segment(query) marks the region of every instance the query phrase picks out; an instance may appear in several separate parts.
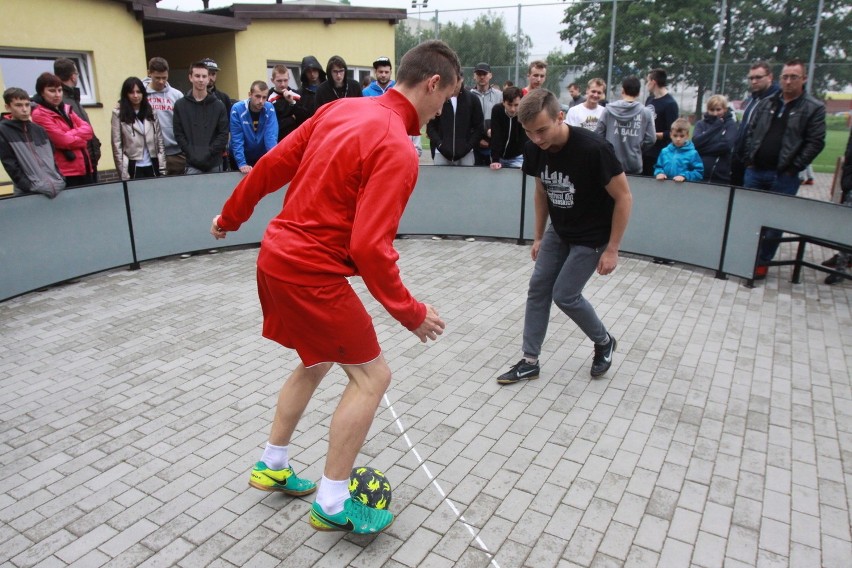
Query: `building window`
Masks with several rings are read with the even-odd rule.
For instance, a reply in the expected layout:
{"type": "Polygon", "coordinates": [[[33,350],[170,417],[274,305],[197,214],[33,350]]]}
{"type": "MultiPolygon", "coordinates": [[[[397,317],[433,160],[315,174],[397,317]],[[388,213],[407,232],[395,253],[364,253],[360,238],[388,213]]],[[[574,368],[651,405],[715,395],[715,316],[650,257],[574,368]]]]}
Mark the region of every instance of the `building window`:
{"type": "Polygon", "coordinates": [[[35,95],[35,83],[38,76],[44,72],[53,73],[54,60],[65,57],[75,61],[79,74],[78,83],[81,93],[81,105],[96,105],[97,101],[94,86],[93,68],[91,62],[91,57],[90,53],[19,49],[0,48],[0,68],[5,88],[16,87],[22,88],[32,95],[35,95]]]}

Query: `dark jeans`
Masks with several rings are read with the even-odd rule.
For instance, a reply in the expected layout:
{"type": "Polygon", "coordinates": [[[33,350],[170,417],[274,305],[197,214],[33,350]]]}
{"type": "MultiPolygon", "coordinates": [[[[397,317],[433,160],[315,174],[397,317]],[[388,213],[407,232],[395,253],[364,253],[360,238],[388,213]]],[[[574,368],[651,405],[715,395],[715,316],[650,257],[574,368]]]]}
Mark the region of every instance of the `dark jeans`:
{"type": "MultiPolygon", "coordinates": [[[[750,167],[745,170],[744,187],[758,189],[790,195],[796,195],[801,182],[796,171],[793,175],[773,170],[764,170],[750,167]]],[[[766,242],[760,246],[759,255],[759,264],[767,263],[773,259],[779,246],[779,242],[766,242]]],[[[763,233],[766,239],[776,239],[781,237],[783,232],[773,229],[767,229],[763,233]]]]}
{"type": "Polygon", "coordinates": [[[95,183],[95,180],[92,174],[85,174],[87,175],[69,176],[65,176],[66,187],[72,187],[84,185],[89,185],[95,183]]]}

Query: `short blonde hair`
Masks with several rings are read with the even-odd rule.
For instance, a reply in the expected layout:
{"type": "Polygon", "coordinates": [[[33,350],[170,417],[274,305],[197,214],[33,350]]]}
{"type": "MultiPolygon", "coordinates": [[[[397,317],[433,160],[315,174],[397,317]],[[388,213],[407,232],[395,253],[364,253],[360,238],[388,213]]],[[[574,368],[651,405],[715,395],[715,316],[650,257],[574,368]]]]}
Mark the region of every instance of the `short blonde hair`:
{"type": "Polygon", "coordinates": [[[679,118],[673,122],[671,128],[671,133],[685,133],[688,137],[690,129],[690,124],[688,120],[684,118],[679,118]]]}
{"type": "Polygon", "coordinates": [[[717,94],[710,97],[707,102],[707,111],[711,110],[711,108],[716,107],[720,107],[726,110],[728,109],[729,105],[728,99],[723,95],[717,94]]]}

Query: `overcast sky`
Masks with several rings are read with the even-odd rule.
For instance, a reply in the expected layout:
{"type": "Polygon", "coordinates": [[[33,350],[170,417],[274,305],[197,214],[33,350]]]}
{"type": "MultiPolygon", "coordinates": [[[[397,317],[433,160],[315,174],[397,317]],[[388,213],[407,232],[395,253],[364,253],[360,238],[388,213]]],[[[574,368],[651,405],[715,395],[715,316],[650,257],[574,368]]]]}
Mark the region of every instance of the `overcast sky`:
{"type": "MultiPolygon", "coordinates": [[[[457,0],[428,0],[428,8],[421,12],[424,19],[434,17],[434,11],[439,10],[439,21],[444,22],[450,20],[460,23],[467,19],[470,23],[479,15],[489,9],[494,13],[504,15],[504,21],[508,32],[512,35],[516,32],[518,4],[523,5],[521,17],[522,31],[533,39],[532,58],[543,58],[554,48],[567,49],[567,45],[559,40],[558,34],[565,7],[564,3],[554,3],[547,5],[551,0],[467,0],[462,4],[471,10],[456,11],[461,3],[457,0]]],[[[399,8],[407,9],[410,17],[417,17],[417,9],[411,10],[411,0],[349,0],[353,6],[361,6],[399,8]]],[[[161,0],[157,7],[188,11],[201,9],[203,5],[202,0],[161,0]]],[[[226,7],[239,2],[231,0],[210,0],[210,8],[226,7]]],[[[275,0],[247,0],[245,3],[275,4],[275,0]]]]}

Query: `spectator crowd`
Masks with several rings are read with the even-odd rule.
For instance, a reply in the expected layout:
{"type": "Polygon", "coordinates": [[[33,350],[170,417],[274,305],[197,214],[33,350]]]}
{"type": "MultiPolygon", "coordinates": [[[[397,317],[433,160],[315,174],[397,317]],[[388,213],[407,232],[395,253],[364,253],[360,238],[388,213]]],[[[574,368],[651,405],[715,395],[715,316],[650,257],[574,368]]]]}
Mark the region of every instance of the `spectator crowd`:
{"type": "MultiPolygon", "coordinates": [[[[667,71],[655,68],[646,75],[647,100],[639,102],[641,79],[630,75],[621,82],[621,99],[606,103],[607,83],[598,77],[589,80],[584,94],[575,82],[568,85],[569,105],[564,105],[562,118],[570,127],[587,129],[608,140],[625,172],[679,182],[701,180],[796,195],[801,175],[825,146],[825,106],[806,92],[806,65],[796,58],[785,63],[778,84],[768,63],[758,60],[747,74],[751,93],[738,123],[724,95],[710,96],[703,119],[696,123],[691,141],[689,122],[681,118],[677,102],[668,91],[667,71]]],[[[122,180],[237,170],[247,174],[259,159],[327,104],[342,98],[381,96],[393,87],[391,59],[379,56],[373,63],[374,79],[361,83],[348,77],[349,69],[343,57],[331,56],[324,69],[315,56],[305,56],[301,63],[300,89],[290,89],[290,70],[284,65],[273,66],[270,85],[264,80],[253,81],[244,99],[236,101],[216,87],[219,66],[210,58],[191,63],[188,78],[192,88],[183,94],[169,84],[169,63],[160,56],[149,60],[146,78],[130,77],[122,84],[111,118],[110,143],[115,169],[122,180]]],[[[103,148],[80,101],[76,63],[61,57],[54,62],[54,73],[44,72],[36,80],[34,97],[21,87],[7,88],[3,95],[7,112],[0,121],[0,158],[12,181],[15,194],[39,193],[54,199],[64,188],[97,183],[103,148]]],[[[468,88],[461,76],[458,88],[426,127],[434,164],[454,166],[487,166],[493,169],[522,167],[527,134],[516,116],[522,97],[545,84],[548,63],[534,60],[528,67],[526,87],[493,85],[490,65],[484,61],[474,67],[472,86],[468,88]]],[[[769,242],[762,248],[755,278],[763,278],[778,246],[769,242]]],[[[419,136],[411,136],[415,152],[423,152],[419,136]]]]}

